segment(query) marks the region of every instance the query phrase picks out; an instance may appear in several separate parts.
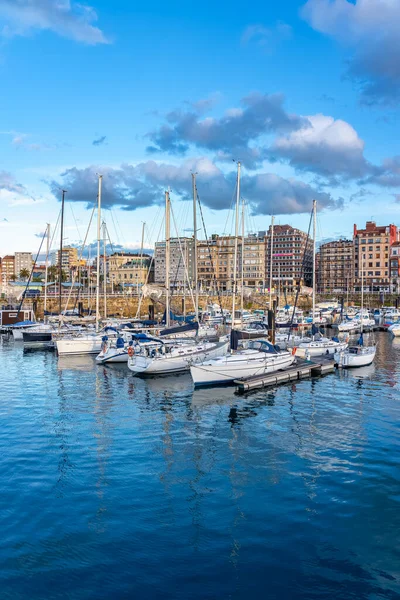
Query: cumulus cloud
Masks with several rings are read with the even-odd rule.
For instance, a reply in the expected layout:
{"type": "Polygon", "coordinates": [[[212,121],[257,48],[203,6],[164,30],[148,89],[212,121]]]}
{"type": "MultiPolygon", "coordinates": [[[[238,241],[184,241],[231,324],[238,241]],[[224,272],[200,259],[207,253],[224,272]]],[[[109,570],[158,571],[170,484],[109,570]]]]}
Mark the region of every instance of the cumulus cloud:
{"type": "Polygon", "coordinates": [[[396,156],[388,158],[383,161],[381,166],[377,168],[374,173],[362,181],[363,184],[374,184],[383,187],[400,187],[400,156],[396,156]]]}
{"type": "Polygon", "coordinates": [[[357,133],[350,124],[342,120],[336,120],[329,116],[319,114],[312,116],[308,116],[303,127],[284,136],[278,137],[272,145],[271,150],[278,157],[287,159],[292,166],[304,170],[311,171],[324,176],[332,176],[343,175],[349,177],[361,177],[371,170],[371,166],[364,157],[364,141],[360,139],[357,133]]]}
{"type": "Polygon", "coordinates": [[[94,9],[90,6],[69,0],[0,0],[0,21],[3,25],[1,33],[4,37],[8,37],[28,35],[37,30],[49,30],[59,35],[73,40],[91,45],[108,43],[104,33],[94,24],[97,20],[97,15],[94,9]]]}
{"type": "MultiPolygon", "coordinates": [[[[98,172],[103,173],[103,203],[105,207],[118,206],[125,210],[131,210],[164,202],[164,191],[169,185],[174,193],[182,200],[191,199],[191,172],[197,172],[198,191],[203,204],[211,209],[220,210],[230,208],[234,193],[236,174],[234,170],[225,173],[206,157],[186,160],[178,166],[151,160],[134,165],[125,164],[118,168],[91,166],[83,169],[71,168],[63,173],[59,182],[50,182],[50,187],[55,197],[59,198],[60,186],[68,190],[68,201],[86,202],[91,207],[96,201],[98,172]]],[[[254,214],[289,214],[306,212],[311,209],[313,198],[317,199],[321,208],[339,209],[343,203],[342,199],[335,200],[330,194],[321,192],[309,185],[294,179],[285,179],[269,173],[243,175],[241,189],[254,214]]]]}
{"type": "Polygon", "coordinates": [[[242,99],[240,107],[230,108],[223,116],[218,118],[201,116],[195,109],[188,111],[176,110],[169,113],[166,118],[167,122],[147,136],[153,144],[147,148],[152,153],[161,151],[177,155],[184,155],[191,146],[216,152],[220,160],[239,159],[250,168],[258,167],[266,157],[262,147],[255,145],[263,136],[276,132],[294,131],[304,125],[304,118],[290,114],[284,108],[284,96],[280,94],[266,94],[252,93],[242,99]]]}
{"type": "Polygon", "coordinates": [[[302,15],[315,30],[333,37],[352,49],[353,53],[348,63],[346,75],[356,82],[360,89],[362,102],[368,104],[388,104],[397,103],[400,99],[400,37],[398,33],[398,24],[400,20],[400,3],[396,0],[358,0],[354,1],[344,0],[308,0],[303,7],[302,15]]]}

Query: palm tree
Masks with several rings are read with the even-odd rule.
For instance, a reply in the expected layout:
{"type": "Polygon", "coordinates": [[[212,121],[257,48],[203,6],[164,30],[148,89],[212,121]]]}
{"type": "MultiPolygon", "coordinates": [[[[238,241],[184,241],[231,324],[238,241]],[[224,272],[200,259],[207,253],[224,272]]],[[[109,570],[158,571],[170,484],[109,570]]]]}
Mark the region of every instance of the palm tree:
{"type": "Polygon", "coordinates": [[[20,271],[19,275],[21,279],[28,279],[30,274],[29,270],[25,268],[24,268],[20,271]]]}
{"type": "MultiPolygon", "coordinates": [[[[48,268],[48,281],[52,282],[60,280],[59,279],[59,268],[55,265],[53,265],[48,268]]],[[[62,282],[66,281],[67,277],[64,271],[62,271],[62,282]]]]}

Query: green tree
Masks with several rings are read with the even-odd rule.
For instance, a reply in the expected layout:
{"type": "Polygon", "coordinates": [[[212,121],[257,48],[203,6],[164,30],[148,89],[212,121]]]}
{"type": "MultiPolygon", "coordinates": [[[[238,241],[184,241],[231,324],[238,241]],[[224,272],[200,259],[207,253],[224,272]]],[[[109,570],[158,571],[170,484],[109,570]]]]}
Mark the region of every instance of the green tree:
{"type": "MultiPolygon", "coordinates": [[[[54,265],[53,265],[48,268],[48,281],[50,282],[59,281],[59,270],[58,266],[54,265]]],[[[61,281],[63,282],[67,280],[67,277],[64,271],[62,271],[62,277],[61,281]]]]}
{"type": "Polygon", "coordinates": [[[15,281],[17,277],[16,276],[15,274],[12,274],[9,279],[11,280],[9,281],[15,281]]]}
{"type": "Polygon", "coordinates": [[[21,279],[28,279],[30,274],[29,270],[25,268],[21,269],[19,276],[21,279]]]}

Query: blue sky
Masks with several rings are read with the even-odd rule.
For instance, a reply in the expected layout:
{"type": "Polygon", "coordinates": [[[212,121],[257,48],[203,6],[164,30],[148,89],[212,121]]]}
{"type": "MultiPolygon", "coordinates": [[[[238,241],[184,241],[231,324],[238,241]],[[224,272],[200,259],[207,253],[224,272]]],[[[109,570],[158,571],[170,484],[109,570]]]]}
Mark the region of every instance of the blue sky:
{"type": "MultiPolygon", "coordinates": [[[[161,223],[163,190],[170,185],[179,233],[190,230],[190,170],[196,170],[208,233],[232,231],[229,209],[234,191],[235,158],[243,162],[242,192],[248,207],[247,229],[267,229],[272,213],[278,222],[306,228],[313,197],[320,206],[318,236],[322,239],[351,234],[354,221],[360,225],[371,217],[381,224],[399,223],[400,163],[399,151],[400,45],[396,29],[400,16],[400,4],[394,0],[287,0],[283,3],[189,2],[150,2],[144,6],[127,0],[88,0],[86,6],[71,0],[0,0],[0,75],[3,89],[0,95],[0,254],[22,250],[35,250],[46,222],[56,225],[61,187],[67,188],[66,239],[75,244],[84,237],[90,214],[88,207],[96,198],[96,172],[103,172],[105,216],[113,243],[132,248],[139,247],[142,221],[147,223],[147,247],[157,239],[161,223]]],[[[88,239],[96,237],[93,228],[88,239]]]]}

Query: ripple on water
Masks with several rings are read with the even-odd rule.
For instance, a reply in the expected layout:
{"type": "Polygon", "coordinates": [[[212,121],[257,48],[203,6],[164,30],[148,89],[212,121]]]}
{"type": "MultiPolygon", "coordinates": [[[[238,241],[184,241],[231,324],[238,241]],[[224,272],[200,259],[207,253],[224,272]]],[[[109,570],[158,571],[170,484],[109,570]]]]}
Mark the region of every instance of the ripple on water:
{"type": "Polygon", "coordinates": [[[385,334],[377,334],[379,346],[375,366],[237,397],[231,388],[193,391],[189,375],[142,380],[133,378],[125,367],[99,368],[91,357],[60,360],[52,353],[28,352],[4,338],[0,340],[0,524],[2,533],[0,582],[3,598],[168,598],[294,598],[393,599],[399,596],[399,440],[400,404],[399,351],[385,334]]]}

